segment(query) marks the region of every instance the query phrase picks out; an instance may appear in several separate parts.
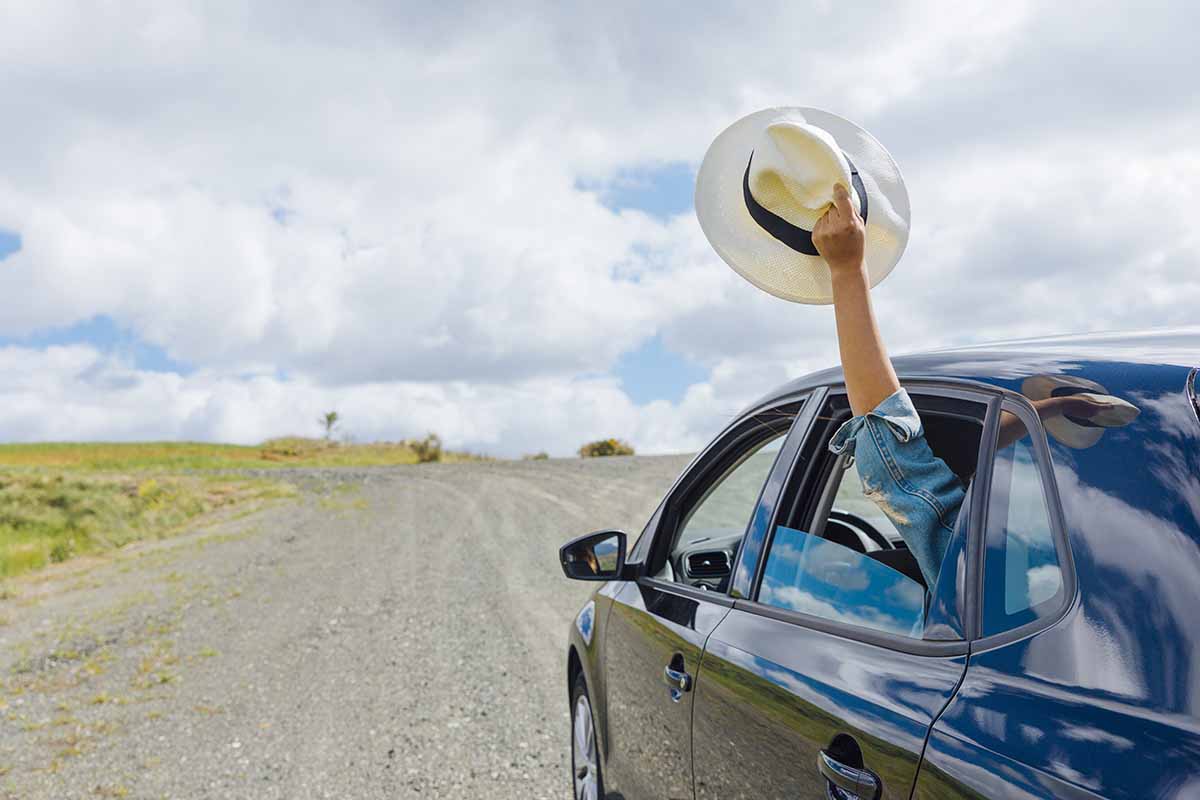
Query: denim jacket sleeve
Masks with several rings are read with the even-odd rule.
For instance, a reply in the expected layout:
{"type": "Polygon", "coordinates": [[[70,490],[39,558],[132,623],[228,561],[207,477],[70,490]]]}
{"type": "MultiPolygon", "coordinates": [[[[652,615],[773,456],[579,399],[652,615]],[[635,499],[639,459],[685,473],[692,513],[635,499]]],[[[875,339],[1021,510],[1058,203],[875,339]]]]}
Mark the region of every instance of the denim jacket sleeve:
{"type": "Polygon", "coordinates": [[[916,559],[930,589],[934,587],[964,496],[964,490],[958,478],[942,460],[934,455],[925,440],[921,420],[906,391],[900,389],[867,414],[852,418],[839,428],[828,446],[833,453],[848,453],[857,467],[864,494],[875,502],[896,527],[916,559]]]}

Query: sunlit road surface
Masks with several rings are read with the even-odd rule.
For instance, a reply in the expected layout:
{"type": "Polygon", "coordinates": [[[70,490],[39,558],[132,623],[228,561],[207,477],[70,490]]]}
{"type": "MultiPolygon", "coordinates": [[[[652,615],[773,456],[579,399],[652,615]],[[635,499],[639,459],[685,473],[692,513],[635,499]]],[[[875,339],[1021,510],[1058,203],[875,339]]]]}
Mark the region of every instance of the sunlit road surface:
{"type": "Polygon", "coordinates": [[[302,470],[288,475],[303,487],[300,498],[91,564],[70,564],[12,585],[0,605],[0,798],[52,798],[566,798],[570,796],[565,644],[568,627],[592,586],[562,578],[556,548],[570,536],[609,526],[637,533],[687,458],[664,457],[486,463],[343,471],[302,470]]]}

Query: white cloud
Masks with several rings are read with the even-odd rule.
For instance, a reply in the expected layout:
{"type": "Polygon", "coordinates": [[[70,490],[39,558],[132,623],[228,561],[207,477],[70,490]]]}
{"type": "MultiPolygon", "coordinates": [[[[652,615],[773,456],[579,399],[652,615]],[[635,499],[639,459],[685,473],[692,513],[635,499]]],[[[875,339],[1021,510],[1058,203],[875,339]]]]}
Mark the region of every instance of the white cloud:
{"type": "Polygon", "coordinates": [[[1200,294],[1200,238],[1189,215],[1200,197],[1200,153],[1191,134],[1199,120],[1188,75],[1188,6],[1096,10],[1086,15],[1032,4],[946,4],[924,0],[888,6],[782,3],[753,10],[693,5],[686,14],[639,4],[333,4],[300,12],[285,4],[207,7],[175,1],[104,7],[48,2],[0,11],[0,86],[12,123],[0,130],[0,227],[21,233],[24,249],[0,263],[0,336],[20,337],[105,314],[198,371],[186,376],[141,372],[85,347],[35,352],[11,347],[2,358],[24,378],[0,390],[13,411],[0,417],[0,438],[183,436],[245,440],[310,429],[313,412],[335,404],[361,436],[394,438],[436,428],[451,444],[509,454],[540,449],[568,453],[589,435],[623,435],[647,451],[696,448],[746,403],[786,379],[836,358],[830,310],[791,306],[761,294],[719,264],[690,215],[664,221],[636,212],[612,213],[579,186],[631,167],[700,159],[712,136],[743,112],[777,103],[824,105],[863,122],[891,147],[907,175],[915,213],[910,252],[877,294],[884,329],[896,351],[999,337],[1192,321],[1200,294]],[[654,334],[712,372],[677,404],[634,405],[607,374],[617,357],[654,334]]]}

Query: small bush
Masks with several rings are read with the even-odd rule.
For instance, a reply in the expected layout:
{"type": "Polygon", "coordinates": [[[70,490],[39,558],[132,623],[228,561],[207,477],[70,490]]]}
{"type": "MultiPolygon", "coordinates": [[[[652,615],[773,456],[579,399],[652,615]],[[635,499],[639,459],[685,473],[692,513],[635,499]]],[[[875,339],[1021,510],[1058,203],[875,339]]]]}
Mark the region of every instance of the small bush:
{"type": "Polygon", "coordinates": [[[430,433],[422,440],[412,440],[408,442],[409,447],[413,450],[417,457],[418,463],[423,463],[438,462],[442,460],[442,443],[440,437],[434,433],[430,433]]]}
{"type": "Polygon", "coordinates": [[[595,457],[614,456],[635,455],[634,448],[622,440],[612,438],[590,442],[580,447],[579,452],[580,457],[586,458],[595,457]]]}
{"type": "Polygon", "coordinates": [[[149,506],[161,499],[164,493],[162,486],[154,478],[150,478],[137,485],[136,490],[136,496],[149,506]]]}
{"type": "Polygon", "coordinates": [[[55,542],[50,550],[49,557],[50,561],[54,563],[60,563],[69,559],[74,553],[75,548],[73,540],[55,542]]]}
{"type": "Polygon", "coordinates": [[[335,441],[323,439],[315,439],[303,437],[282,437],[268,440],[260,446],[261,457],[265,460],[277,461],[298,460],[315,457],[338,447],[335,441]]]}
{"type": "Polygon", "coordinates": [[[549,455],[544,451],[540,451],[532,454],[527,454],[523,456],[523,460],[549,460],[549,455]]]}

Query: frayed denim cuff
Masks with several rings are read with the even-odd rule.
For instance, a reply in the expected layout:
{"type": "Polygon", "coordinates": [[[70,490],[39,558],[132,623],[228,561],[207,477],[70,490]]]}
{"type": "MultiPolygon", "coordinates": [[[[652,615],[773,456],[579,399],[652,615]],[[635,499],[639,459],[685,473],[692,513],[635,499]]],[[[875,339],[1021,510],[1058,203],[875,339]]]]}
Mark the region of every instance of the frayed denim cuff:
{"type": "Polygon", "coordinates": [[[922,422],[906,390],[901,388],[878,404],[875,408],[866,414],[854,417],[841,425],[830,441],[829,450],[835,454],[845,454],[849,456],[845,465],[852,464],[858,434],[868,422],[868,418],[880,420],[899,442],[907,442],[923,434],[922,422]]]}

